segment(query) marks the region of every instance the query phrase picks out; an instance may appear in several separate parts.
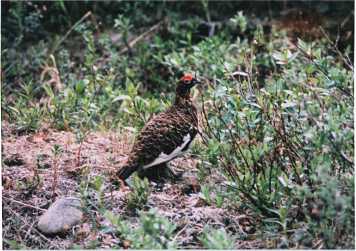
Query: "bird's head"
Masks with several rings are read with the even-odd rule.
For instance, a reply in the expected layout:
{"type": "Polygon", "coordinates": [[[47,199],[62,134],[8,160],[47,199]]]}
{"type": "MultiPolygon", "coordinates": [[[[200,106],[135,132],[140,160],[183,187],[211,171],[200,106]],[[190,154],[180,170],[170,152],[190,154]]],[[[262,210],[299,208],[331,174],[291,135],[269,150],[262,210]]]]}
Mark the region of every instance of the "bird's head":
{"type": "Polygon", "coordinates": [[[184,76],[180,78],[180,79],[177,85],[176,92],[177,95],[184,98],[189,98],[190,90],[191,88],[197,84],[201,83],[200,82],[196,77],[194,77],[190,74],[184,74],[184,76]]]}

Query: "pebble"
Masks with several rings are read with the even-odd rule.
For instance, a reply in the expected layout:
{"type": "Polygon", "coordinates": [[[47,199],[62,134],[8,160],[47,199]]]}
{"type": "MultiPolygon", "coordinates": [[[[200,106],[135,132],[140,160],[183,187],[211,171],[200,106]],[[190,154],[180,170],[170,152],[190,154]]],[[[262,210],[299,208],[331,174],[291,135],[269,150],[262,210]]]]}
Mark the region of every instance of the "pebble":
{"type": "Polygon", "coordinates": [[[64,233],[68,231],[71,227],[80,223],[83,217],[83,214],[81,210],[81,203],[80,199],[73,197],[64,197],[59,199],[49,207],[49,208],[39,219],[38,228],[42,233],[51,235],[60,233],[64,233]]]}

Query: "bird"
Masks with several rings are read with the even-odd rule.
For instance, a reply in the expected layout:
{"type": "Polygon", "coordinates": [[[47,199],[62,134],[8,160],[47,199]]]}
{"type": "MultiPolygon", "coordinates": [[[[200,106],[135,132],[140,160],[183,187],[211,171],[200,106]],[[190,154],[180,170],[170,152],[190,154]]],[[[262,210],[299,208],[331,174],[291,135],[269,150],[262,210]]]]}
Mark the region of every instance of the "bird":
{"type": "Polygon", "coordinates": [[[201,83],[198,79],[191,74],[185,73],[179,80],[176,86],[175,99],[172,105],[166,110],[152,117],[144,126],[136,138],[126,160],[122,165],[117,172],[118,179],[123,182],[135,172],[137,172],[140,178],[147,177],[154,180],[158,180],[162,177],[179,178],[180,176],[170,169],[167,163],[185,153],[198,132],[198,120],[197,109],[192,100],[190,94],[191,89],[196,85],[201,83]]]}

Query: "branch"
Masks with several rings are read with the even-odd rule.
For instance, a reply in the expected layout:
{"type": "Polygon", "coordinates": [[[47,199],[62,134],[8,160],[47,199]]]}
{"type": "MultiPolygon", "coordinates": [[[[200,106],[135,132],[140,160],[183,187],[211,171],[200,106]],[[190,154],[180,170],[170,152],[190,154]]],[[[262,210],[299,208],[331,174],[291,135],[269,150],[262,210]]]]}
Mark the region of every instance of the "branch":
{"type": "Polygon", "coordinates": [[[45,211],[47,210],[37,207],[36,207],[32,205],[21,202],[10,198],[4,196],[3,199],[6,199],[12,202],[22,205],[26,207],[35,209],[41,211],[45,211]]]}
{"type": "Polygon", "coordinates": [[[76,22],[67,32],[59,42],[55,45],[50,54],[52,54],[57,50],[59,46],[69,35],[77,26],[90,16],[92,15],[91,11],[88,11],[85,15],[76,22]]]}
{"type": "Polygon", "coordinates": [[[335,52],[341,57],[344,62],[346,66],[348,66],[350,70],[354,71],[354,68],[351,62],[351,61],[348,56],[345,57],[338,48],[336,43],[333,43],[330,38],[327,34],[325,30],[320,26],[320,29],[324,36],[327,40],[333,47],[335,52]]]}
{"type": "MultiPolygon", "coordinates": [[[[329,81],[331,80],[327,72],[311,57],[306,51],[299,47],[297,43],[292,42],[292,43],[299,51],[303,53],[306,58],[315,65],[318,69],[329,81]]],[[[337,90],[338,89],[346,95],[353,98],[353,94],[343,88],[339,86],[336,86],[337,90]]]]}
{"type": "Polygon", "coordinates": [[[166,20],[163,20],[153,26],[148,30],[129,42],[126,47],[119,51],[121,52],[118,53],[122,54],[128,51],[133,47],[140,41],[144,39],[149,36],[157,30],[159,30],[158,29],[162,23],[166,22],[166,20]]]}

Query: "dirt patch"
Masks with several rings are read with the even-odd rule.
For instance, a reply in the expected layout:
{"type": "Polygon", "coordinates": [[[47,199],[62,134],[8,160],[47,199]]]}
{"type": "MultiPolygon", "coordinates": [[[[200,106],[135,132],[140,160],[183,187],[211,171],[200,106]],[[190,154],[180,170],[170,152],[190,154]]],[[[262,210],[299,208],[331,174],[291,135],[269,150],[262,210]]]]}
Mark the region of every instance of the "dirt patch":
{"type": "MultiPolygon", "coordinates": [[[[125,157],[128,152],[133,141],[133,135],[128,132],[123,133],[111,132],[91,132],[82,144],[79,158],[78,153],[80,145],[76,140],[75,135],[71,132],[44,130],[32,135],[15,136],[11,134],[11,130],[3,129],[2,155],[4,160],[2,168],[3,196],[3,227],[4,247],[9,249],[12,239],[28,248],[43,249],[60,249],[71,248],[79,245],[84,248],[117,248],[118,241],[114,234],[101,232],[93,226],[104,226],[108,224],[107,220],[94,208],[87,209],[85,221],[80,225],[75,227],[66,236],[46,237],[36,229],[38,217],[60,196],[80,196],[80,185],[83,180],[93,178],[100,175],[105,178],[104,203],[107,208],[129,220],[134,227],[138,220],[137,216],[130,214],[125,208],[127,194],[111,184],[109,174],[125,157]],[[53,151],[54,145],[58,145],[63,150],[57,158],[58,172],[58,183],[53,195],[54,171],[55,158],[53,151]],[[91,246],[96,239],[96,246],[91,246]],[[95,215],[94,225],[92,215],[95,215]]],[[[188,155],[171,162],[171,166],[176,169],[185,171],[185,181],[174,184],[168,183],[161,186],[150,183],[152,190],[146,208],[156,208],[159,215],[166,217],[176,225],[177,229],[174,237],[179,246],[185,248],[202,248],[198,238],[205,225],[225,228],[234,233],[248,234],[253,233],[251,217],[231,209],[218,208],[206,204],[199,194],[199,183],[197,179],[197,163],[200,161],[188,155]]],[[[262,242],[253,239],[236,242],[236,248],[253,248],[262,247],[262,242]]]]}

